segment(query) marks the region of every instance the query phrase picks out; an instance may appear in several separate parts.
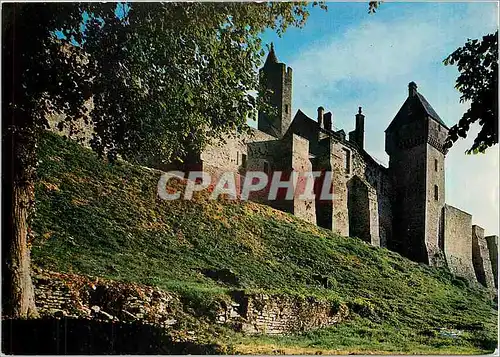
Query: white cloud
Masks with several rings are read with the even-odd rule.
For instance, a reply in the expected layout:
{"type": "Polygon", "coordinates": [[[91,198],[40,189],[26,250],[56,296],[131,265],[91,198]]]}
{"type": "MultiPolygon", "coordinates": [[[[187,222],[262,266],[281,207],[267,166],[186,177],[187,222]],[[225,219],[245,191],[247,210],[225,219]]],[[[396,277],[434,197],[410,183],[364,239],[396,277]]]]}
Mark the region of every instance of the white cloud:
{"type": "Polygon", "coordinates": [[[339,38],[332,41],[324,48],[314,48],[307,52],[300,55],[296,62],[291,63],[292,67],[301,68],[300,77],[316,80],[319,86],[328,86],[329,82],[325,82],[324,78],[336,82],[343,80],[358,80],[384,83],[392,77],[409,74],[414,67],[421,61],[425,50],[424,41],[434,29],[427,24],[423,24],[416,30],[408,27],[404,21],[390,24],[375,22],[366,22],[359,27],[349,30],[339,38]],[[411,38],[411,41],[402,41],[403,38],[411,38]]]}
{"type": "MultiPolygon", "coordinates": [[[[360,104],[366,116],[365,125],[366,148],[373,156],[386,163],[388,158],[384,151],[384,131],[406,98],[408,81],[416,81],[420,90],[449,126],[457,122],[466,108],[465,104],[459,104],[460,93],[453,88],[458,74],[456,67],[445,67],[441,62],[445,57],[469,38],[478,38],[497,27],[498,5],[473,2],[467,5],[466,11],[450,11],[447,3],[433,6],[435,13],[430,12],[423,6],[414,11],[403,13],[392,20],[383,19],[373,16],[361,24],[355,24],[342,34],[333,34],[329,39],[314,43],[290,60],[289,65],[294,69],[293,100],[294,112],[299,108],[312,117],[316,118],[316,108],[321,105],[334,112],[334,125],[348,132],[354,128],[354,116],[360,104]]],[[[498,234],[499,200],[498,180],[499,162],[498,146],[490,149],[486,155],[465,156],[464,152],[472,143],[475,134],[471,132],[467,141],[458,142],[447,155],[447,202],[473,214],[473,221],[485,228],[487,234],[498,234]]],[[[384,3],[381,11],[391,11],[390,6],[398,4],[384,3]]]]}
{"type": "Polygon", "coordinates": [[[463,153],[471,146],[478,131],[478,126],[472,128],[467,139],[456,142],[454,146],[447,156],[447,163],[446,174],[447,178],[446,197],[448,203],[452,205],[465,210],[473,215],[473,223],[478,225],[486,229],[486,234],[498,234],[499,230],[499,149],[498,145],[487,150],[485,154],[469,155],[463,153]]]}

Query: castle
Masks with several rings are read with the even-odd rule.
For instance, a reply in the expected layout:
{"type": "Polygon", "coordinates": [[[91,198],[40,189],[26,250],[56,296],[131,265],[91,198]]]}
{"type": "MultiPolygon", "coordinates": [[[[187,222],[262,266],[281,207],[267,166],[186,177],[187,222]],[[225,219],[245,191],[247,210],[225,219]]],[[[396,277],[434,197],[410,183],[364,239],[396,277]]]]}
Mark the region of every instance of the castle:
{"type": "Polygon", "coordinates": [[[342,130],[334,130],[332,113],[318,107],[317,121],[309,117],[299,109],[292,120],[292,69],[279,62],[272,45],[260,75],[261,83],[272,92],[270,102],[278,113],[274,116],[258,113],[258,127],[250,134],[227,138],[224,143],[213,144],[204,149],[195,160],[205,171],[215,175],[230,171],[243,178],[248,171],[259,170],[269,174],[273,171],[298,172],[321,171],[331,176],[334,199],[327,201],[297,199],[268,201],[267,204],[342,235],[360,238],[370,244],[396,251],[412,260],[435,266],[447,265],[454,274],[479,282],[487,287],[497,286],[497,236],[485,237],[481,227],[472,224],[471,215],[445,203],[445,160],[446,150],[443,146],[449,129],[412,81],[408,87],[408,97],[385,131],[385,150],[389,156],[389,165],[385,168],[364,150],[364,127],[365,117],[360,107],[355,115],[355,129],[347,134],[342,130]]]}
{"type": "MultiPolygon", "coordinates": [[[[487,287],[497,287],[498,236],[484,236],[483,228],[472,224],[472,215],[445,203],[445,149],[443,145],[449,129],[412,81],[408,87],[408,96],[385,132],[385,150],[389,156],[389,164],[386,168],[364,150],[364,127],[365,117],[360,107],[355,115],[355,129],[346,134],[344,130],[335,130],[332,113],[319,106],[316,119],[310,118],[299,109],[292,120],[292,69],[278,60],[272,45],[260,75],[261,83],[272,93],[268,102],[276,109],[277,115],[258,114],[257,129],[252,128],[251,133],[228,137],[222,142],[212,144],[186,161],[183,169],[196,167],[216,177],[226,172],[234,172],[240,183],[248,171],[263,171],[270,176],[273,171],[300,172],[323,171],[322,176],[315,179],[319,187],[328,174],[334,195],[332,200],[303,200],[295,196],[290,200],[269,200],[262,202],[280,210],[291,213],[307,221],[345,236],[357,237],[373,245],[393,250],[414,261],[436,266],[447,266],[455,274],[480,283],[487,287]]],[[[84,142],[88,142],[93,128],[82,123],[84,142]]],[[[48,117],[52,130],[57,131],[56,124],[62,116],[55,114],[48,117]]],[[[92,108],[93,104],[89,102],[87,107],[92,108]]]]}

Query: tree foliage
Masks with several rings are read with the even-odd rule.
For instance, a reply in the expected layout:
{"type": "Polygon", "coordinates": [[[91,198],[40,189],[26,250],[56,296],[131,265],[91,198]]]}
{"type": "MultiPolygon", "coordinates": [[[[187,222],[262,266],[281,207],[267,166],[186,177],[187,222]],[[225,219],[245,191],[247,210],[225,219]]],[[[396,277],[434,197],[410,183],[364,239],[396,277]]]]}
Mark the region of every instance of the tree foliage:
{"type": "MultiPolygon", "coordinates": [[[[28,230],[33,201],[33,191],[37,162],[36,148],[39,134],[50,125],[47,120],[48,114],[62,114],[61,128],[83,119],[93,130],[92,148],[113,159],[119,155],[128,160],[147,164],[168,162],[198,150],[211,140],[247,130],[246,117],[259,108],[268,109],[263,100],[256,100],[249,92],[258,88],[257,70],[264,54],[259,36],[264,29],[271,28],[280,35],[291,26],[304,26],[312,5],[327,9],[323,2],[180,3],[145,3],[134,2],[125,4],[107,3],[7,3],[2,6],[2,126],[3,171],[2,184],[4,204],[3,219],[5,226],[2,242],[3,282],[3,313],[18,317],[35,316],[33,287],[30,280],[29,237],[28,230]],[[56,39],[54,31],[60,31],[65,38],[56,39]],[[86,105],[92,98],[93,106],[91,112],[86,105]]],[[[374,12],[380,2],[369,2],[369,11],[374,12]]]]}
{"type": "Polygon", "coordinates": [[[383,1],[369,1],[369,7],[368,11],[370,14],[375,13],[377,9],[378,9],[382,2],[383,1]]]}
{"type": "Polygon", "coordinates": [[[94,149],[113,158],[118,154],[128,160],[149,164],[165,163],[185,156],[191,151],[199,151],[209,140],[248,130],[245,119],[256,111],[258,104],[250,92],[259,86],[255,69],[260,66],[263,52],[259,35],[266,28],[272,28],[281,34],[291,25],[302,26],[309,15],[306,3],[132,3],[123,16],[117,17],[112,10],[93,15],[87,25],[82,51],[88,59],[89,70],[93,73],[92,88],[94,108],[90,116],[96,133],[92,143],[94,149]]]}
{"type": "MultiPolygon", "coordinates": [[[[94,128],[95,134],[91,144],[96,151],[113,159],[118,155],[128,160],[148,165],[168,162],[186,155],[191,151],[197,151],[212,139],[248,130],[246,118],[265,106],[264,101],[256,101],[249,91],[257,89],[258,81],[255,70],[260,66],[263,52],[259,35],[266,28],[275,29],[280,36],[289,26],[303,26],[309,15],[309,6],[306,2],[286,3],[175,3],[121,4],[121,12],[117,17],[116,4],[100,4],[89,9],[83,31],[76,35],[73,28],[62,28],[65,37],[79,43],[71,49],[86,61],[87,72],[93,76],[90,85],[94,108],[86,119],[94,128]]],[[[322,3],[315,3],[311,5],[326,8],[322,3]]],[[[71,118],[60,124],[71,124],[71,118]]]]}
{"type": "Polygon", "coordinates": [[[281,34],[290,26],[303,26],[309,14],[307,2],[285,3],[130,3],[122,6],[124,11],[117,17],[117,3],[11,3],[2,5],[2,126],[4,223],[3,250],[3,314],[23,317],[36,315],[33,290],[30,278],[29,239],[28,229],[33,200],[33,190],[37,161],[36,151],[38,136],[48,126],[47,115],[54,113],[62,114],[61,128],[83,118],[95,131],[92,145],[94,149],[113,158],[118,154],[133,161],[168,161],[201,147],[211,139],[246,128],[245,117],[256,108],[257,102],[248,94],[257,84],[255,72],[263,55],[259,33],[269,27],[281,34]],[[86,102],[93,98],[93,110],[89,113],[86,102]],[[54,33],[57,29],[66,36],[57,40],[54,33]]]}
{"type": "Polygon", "coordinates": [[[460,137],[465,139],[472,123],[478,122],[481,128],[471,147],[466,153],[484,153],[486,149],[498,143],[498,31],[493,34],[484,35],[482,39],[468,40],[463,47],[457,49],[444,60],[445,65],[457,65],[460,74],[456,81],[456,87],[461,93],[460,102],[470,101],[470,107],[463,115],[457,124],[450,128],[449,134],[445,146],[449,149],[460,137]]]}

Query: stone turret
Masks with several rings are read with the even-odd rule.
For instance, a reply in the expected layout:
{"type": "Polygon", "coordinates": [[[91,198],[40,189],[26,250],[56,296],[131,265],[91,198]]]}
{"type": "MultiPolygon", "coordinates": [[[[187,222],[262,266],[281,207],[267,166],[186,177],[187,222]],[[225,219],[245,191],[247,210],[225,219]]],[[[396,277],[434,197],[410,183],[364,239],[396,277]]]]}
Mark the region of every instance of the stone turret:
{"type": "Polygon", "coordinates": [[[290,125],[292,108],[291,104],[292,96],[292,69],[284,64],[278,61],[273,44],[271,44],[270,50],[264,65],[259,73],[260,77],[260,82],[269,92],[268,102],[276,109],[275,115],[271,115],[260,112],[258,116],[258,129],[268,134],[281,139],[287,131],[290,125]]]}

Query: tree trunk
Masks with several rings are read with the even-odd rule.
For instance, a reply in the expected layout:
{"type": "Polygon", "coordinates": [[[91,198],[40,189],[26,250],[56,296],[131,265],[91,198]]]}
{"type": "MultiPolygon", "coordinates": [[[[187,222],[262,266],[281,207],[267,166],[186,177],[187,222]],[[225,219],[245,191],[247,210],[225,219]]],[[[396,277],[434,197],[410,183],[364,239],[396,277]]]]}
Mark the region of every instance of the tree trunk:
{"type": "Polygon", "coordinates": [[[30,98],[26,96],[23,77],[26,68],[30,68],[30,48],[29,41],[37,41],[27,25],[33,24],[26,21],[26,16],[22,17],[24,6],[16,3],[2,9],[6,11],[4,19],[9,21],[2,25],[2,174],[2,315],[14,318],[30,318],[38,316],[35,304],[34,288],[31,279],[30,250],[28,240],[29,217],[34,201],[34,176],[36,164],[36,147],[37,137],[34,122],[34,107],[30,98]]]}
{"type": "Polygon", "coordinates": [[[25,318],[36,317],[37,313],[35,305],[34,288],[31,279],[30,251],[28,245],[27,236],[28,229],[27,222],[28,209],[30,204],[30,192],[32,189],[27,185],[16,185],[13,189],[12,221],[13,223],[13,229],[8,258],[10,266],[7,272],[10,276],[11,283],[10,296],[10,311],[5,311],[10,315],[17,317],[25,318]]]}
{"type": "Polygon", "coordinates": [[[4,227],[2,241],[2,260],[3,264],[2,281],[3,315],[14,318],[33,318],[38,316],[35,304],[34,288],[31,279],[30,249],[28,243],[28,216],[34,200],[34,193],[33,176],[29,174],[29,170],[23,169],[23,160],[17,155],[26,153],[26,148],[32,145],[24,145],[17,140],[12,137],[4,139],[4,153],[3,178],[3,197],[4,227]],[[25,146],[20,149],[16,150],[16,146],[25,146]]]}

